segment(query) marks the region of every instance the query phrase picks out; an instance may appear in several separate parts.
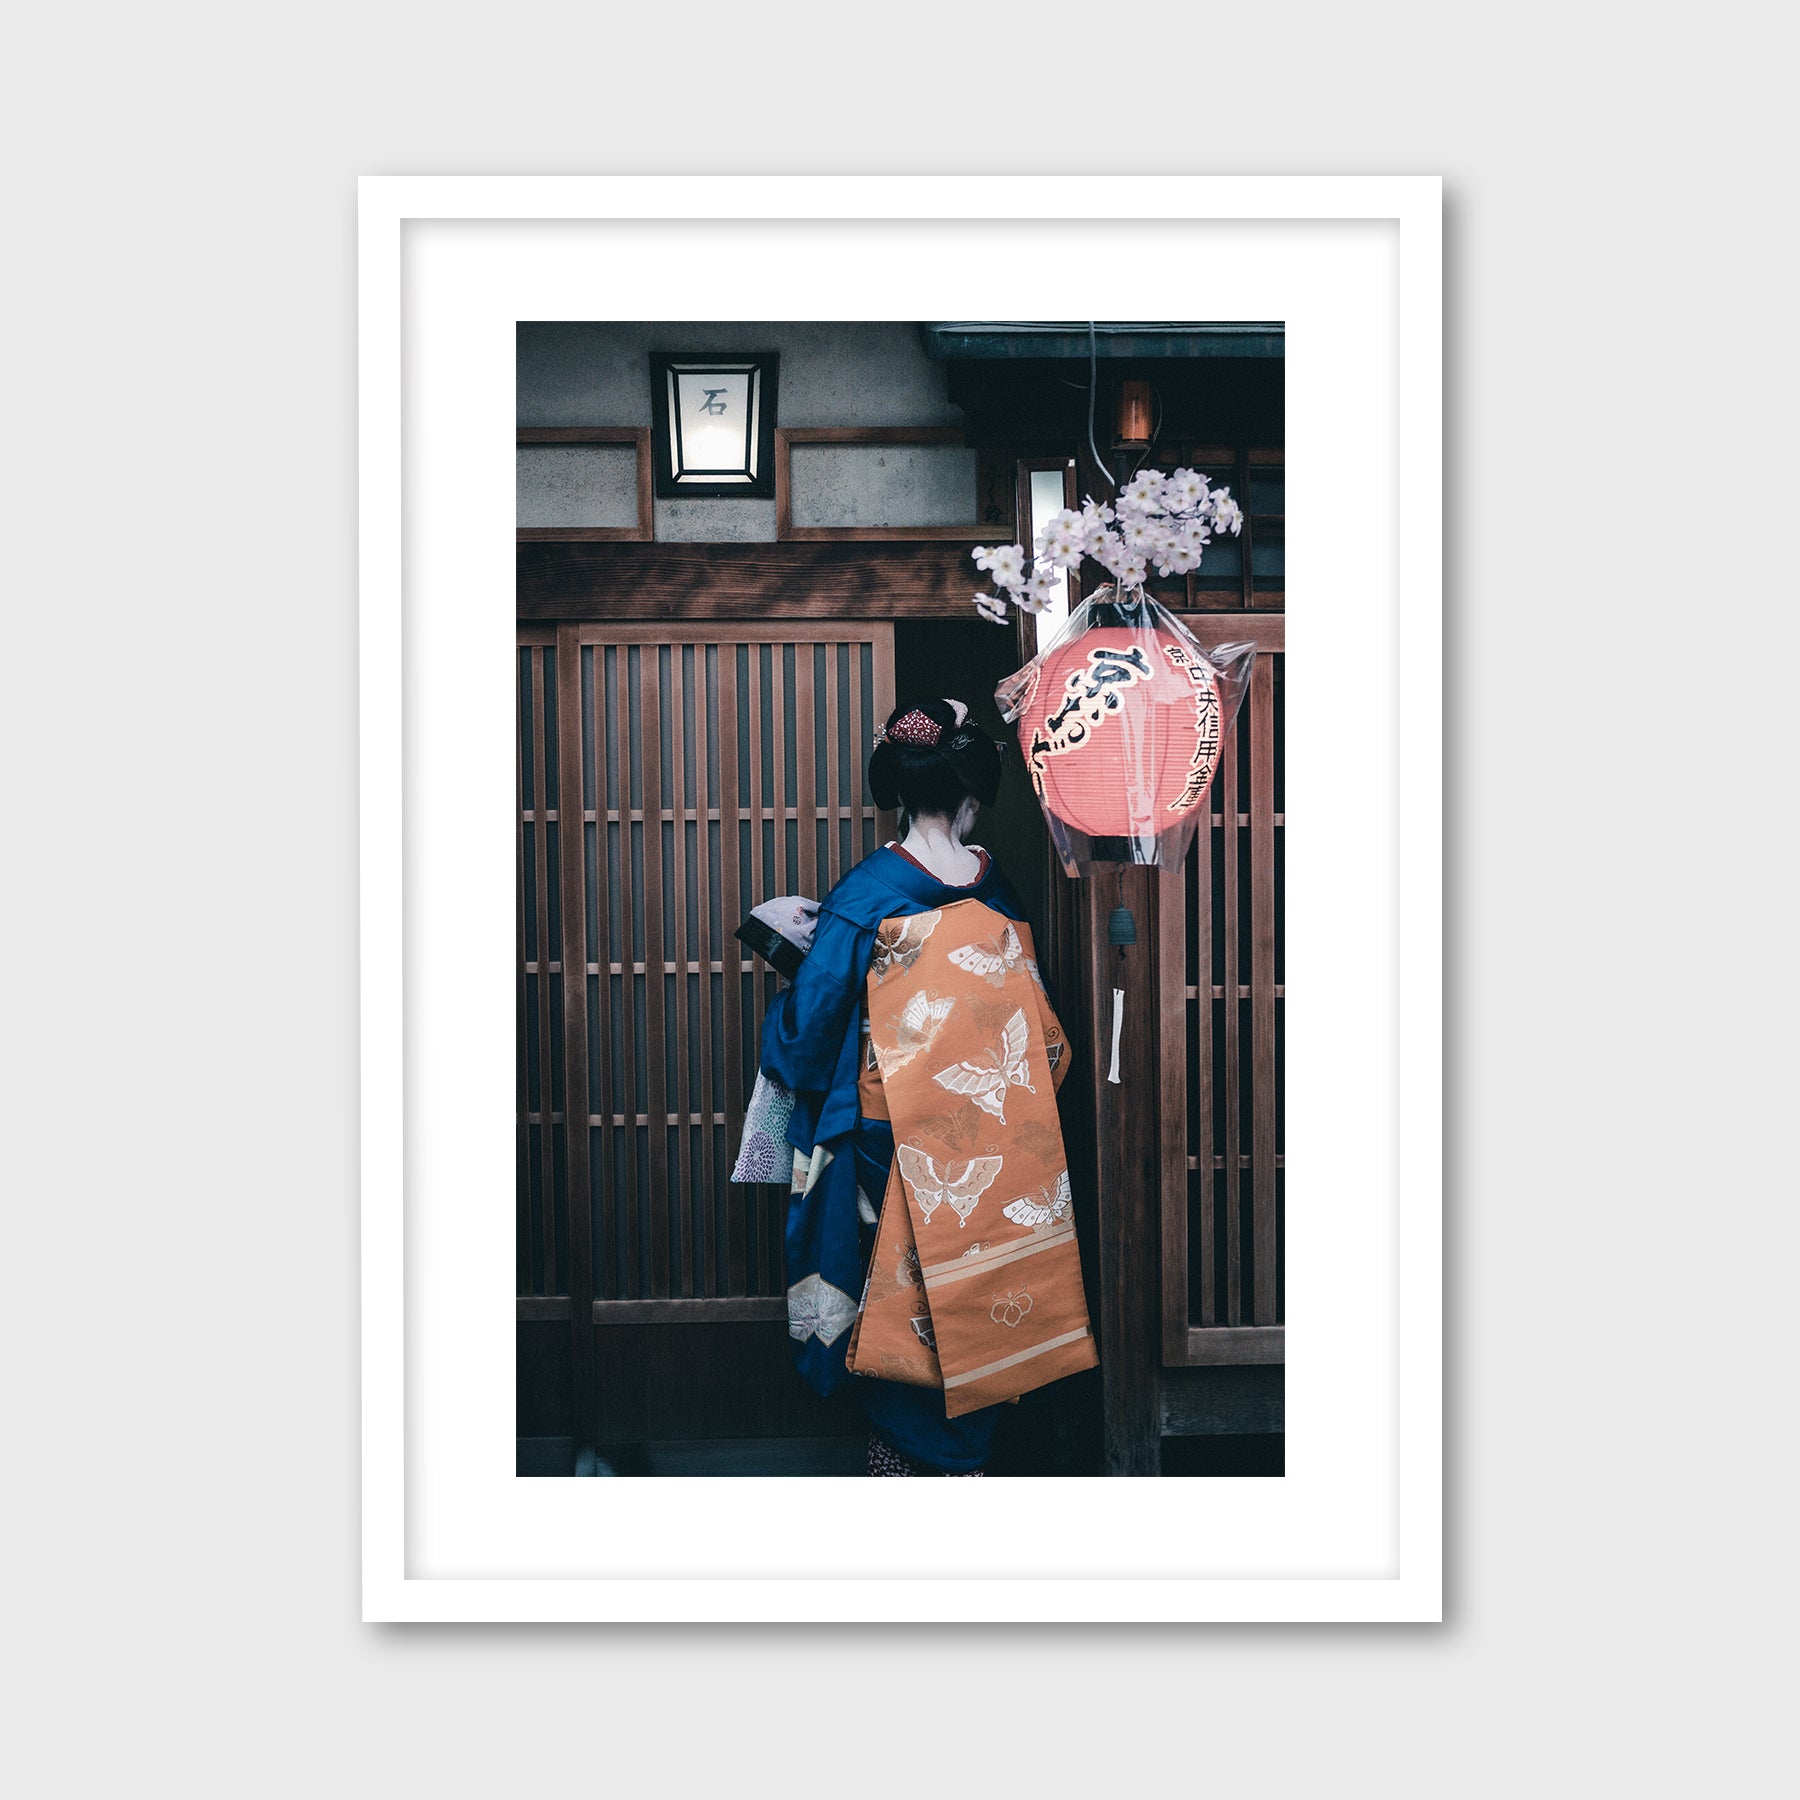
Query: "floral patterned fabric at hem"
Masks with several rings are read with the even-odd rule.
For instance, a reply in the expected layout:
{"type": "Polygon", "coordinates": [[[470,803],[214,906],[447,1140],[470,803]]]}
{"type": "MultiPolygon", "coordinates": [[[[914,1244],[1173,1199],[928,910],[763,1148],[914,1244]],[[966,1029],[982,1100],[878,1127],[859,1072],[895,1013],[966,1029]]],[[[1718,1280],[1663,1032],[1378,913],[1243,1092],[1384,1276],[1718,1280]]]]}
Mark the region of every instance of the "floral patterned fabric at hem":
{"type": "Polygon", "coordinates": [[[985,1475],[985,1469],[950,1471],[937,1469],[909,1457],[876,1434],[871,1434],[868,1446],[868,1463],[867,1472],[870,1476],[891,1477],[936,1476],[980,1477],[985,1475]]]}
{"type": "Polygon", "coordinates": [[[793,1153],[786,1136],[794,1107],[794,1095],[778,1082],[759,1072],[745,1113],[744,1134],[731,1179],[734,1183],[758,1183],[787,1182],[791,1174],[793,1153]]]}

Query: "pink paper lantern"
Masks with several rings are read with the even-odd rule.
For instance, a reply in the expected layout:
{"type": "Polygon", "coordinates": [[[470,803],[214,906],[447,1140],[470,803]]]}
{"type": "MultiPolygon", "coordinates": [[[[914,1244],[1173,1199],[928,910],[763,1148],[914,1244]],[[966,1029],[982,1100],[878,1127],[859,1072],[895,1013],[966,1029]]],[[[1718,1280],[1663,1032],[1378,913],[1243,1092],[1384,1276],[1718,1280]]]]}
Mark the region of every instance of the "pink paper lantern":
{"type": "Polygon", "coordinates": [[[1187,642],[1164,629],[1102,625],[1081,632],[1046,657],[1018,725],[1020,745],[1042,805],[1069,826],[1094,838],[1155,837],[1182,823],[1203,798],[1216,770],[1222,746],[1221,696],[1212,670],[1187,642]]]}

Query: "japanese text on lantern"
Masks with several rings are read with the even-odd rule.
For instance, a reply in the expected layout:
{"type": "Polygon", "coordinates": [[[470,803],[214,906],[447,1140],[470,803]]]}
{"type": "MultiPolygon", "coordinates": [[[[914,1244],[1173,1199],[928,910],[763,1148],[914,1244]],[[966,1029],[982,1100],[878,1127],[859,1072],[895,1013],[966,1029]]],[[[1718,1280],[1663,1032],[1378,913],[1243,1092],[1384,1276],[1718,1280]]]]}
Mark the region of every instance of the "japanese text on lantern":
{"type": "Polygon", "coordinates": [[[1107,716],[1120,710],[1124,690],[1149,677],[1152,670],[1143,648],[1108,646],[1089,651],[1088,666],[1072,670],[1065,683],[1065,701],[1048,715],[1033,737],[1030,754],[1035,785],[1042,791],[1041,774],[1045,757],[1065,754],[1086,742],[1093,728],[1107,716]]]}
{"type": "Polygon", "coordinates": [[[1195,689],[1195,723],[1196,745],[1187,780],[1182,790],[1167,806],[1170,812],[1185,812],[1198,801],[1210,783],[1219,753],[1221,720],[1218,690],[1209,669],[1179,644],[1165,644],[1164,651],[1172,665],[1186,672],[1195,689]]]}

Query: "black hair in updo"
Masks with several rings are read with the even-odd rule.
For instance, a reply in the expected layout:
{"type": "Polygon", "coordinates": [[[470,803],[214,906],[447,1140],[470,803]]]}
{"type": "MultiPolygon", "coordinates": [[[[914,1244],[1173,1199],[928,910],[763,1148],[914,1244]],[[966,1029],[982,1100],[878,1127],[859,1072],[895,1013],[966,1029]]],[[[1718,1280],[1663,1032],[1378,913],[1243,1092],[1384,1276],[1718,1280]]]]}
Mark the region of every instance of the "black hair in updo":
{"type": "Polygon", "coordinates": [[[903,808],[909,818],[954,816],[969,797],[991,805],[999,785],[1000,748],[982,729],[966,719],[959,724],[955,706],[938,696],[904,700],[887,718],[884,740],[876,745],[869,764],[870,787],[878,804],[885,809],[903,808]],[[927,747],[893,739],[893,726],[912,711],[921,714],[941,728],[938,743],[927,747]]]}

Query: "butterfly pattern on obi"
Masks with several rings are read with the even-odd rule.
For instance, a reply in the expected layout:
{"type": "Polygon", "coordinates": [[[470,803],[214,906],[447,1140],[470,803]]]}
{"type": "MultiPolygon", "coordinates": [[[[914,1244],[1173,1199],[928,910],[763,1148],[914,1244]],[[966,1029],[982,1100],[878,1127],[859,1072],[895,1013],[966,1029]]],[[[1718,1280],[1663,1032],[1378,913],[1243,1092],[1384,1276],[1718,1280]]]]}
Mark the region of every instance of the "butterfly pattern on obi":
{"type": "Polygon", "coordinates": [[[878,1067],[886,1074],[897,1072],[930,1047],[954,1007],[954,998],[935,995],[922,989],[909,998],[894,1026],[894,1042],[876,1049],[871,1039],[871,1050],[878,1067]]]}
{"type": "Polygon", "coordinates": [[[956,1214],[961,1228],[1001,1171],[1004,1159],[998,1155],[977,1156],[961,1164],[947,1158],[942,1171],[930,1155],[913,1145],[903,1143],[896,1148],[901,1171],[928,1224],[938,1206],[947,1203],[956,1214]]]}
{"type": "Polygon", "coordinates": [[[1004,1216],[1016,1223],[1035,1228],[1041,1228],[1072,1219],[1072,1202],[1069,1172],[1066,1168],[1058,1174],[1053,1188],[1039,1188],[1037,1196],[1022,1196],[1010,1202],[1002,1209],[1004,1216]]]}
{"type": "Polygon", "coordinates": [[[977,1106],[1005,1124],[1004,1102],[1008,1087],[1019,1086],[1034,1094],[1037,1090],[1030,1080],[1027,1056],[1028,1026],[1023,1008],[1015,1010],[1004,1027],[999,1047],[986,1053],[986,1059],[978,1064],[965,1060],[953,1067],[936,1073],[932,1078],[951,1093],[968,1095],[977,1106]]]}
{"type": "Polygon", "coordinates": [[[935,1351],[937,1347],[935,1334],[931,1316],[928,1314],[912,1316],[910,1320],[911,1326],[919,1341],[927,1348],[935,1351]]]}
{"type": "Polygon", "coordinates": [[[870,968],[878,985],[897,967],[904,971],[910,970],[941,918],[941,908],[897,919],[889,918],[879,926],[870,968]]]}
{"type": "Polygon", "coordinates": [[[1042,982],[1036,962],[1027,955],[1012,923],[1008,920],[997,937],[985,939],[950,951],[949,960],[953,965],[982,978],[995,988],[1002,988],[1007,972],[1023,966],[1041,988],[1042,982]]]}

